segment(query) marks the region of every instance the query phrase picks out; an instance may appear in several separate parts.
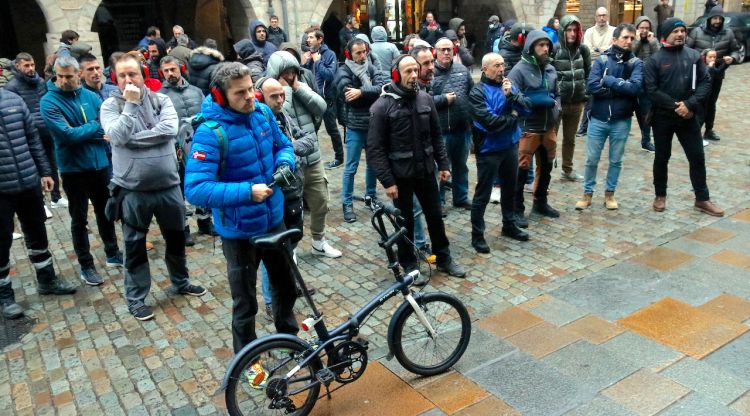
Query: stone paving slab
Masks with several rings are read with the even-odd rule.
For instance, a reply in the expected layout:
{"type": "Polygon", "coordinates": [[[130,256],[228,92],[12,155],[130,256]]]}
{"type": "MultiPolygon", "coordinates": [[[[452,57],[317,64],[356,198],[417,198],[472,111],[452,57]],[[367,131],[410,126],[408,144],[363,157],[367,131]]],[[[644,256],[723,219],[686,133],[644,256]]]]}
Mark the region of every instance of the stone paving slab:
{"type": "Polygon", "coordinates": [[[750,334],[746,333],[720,348],[704,359],[705,362],[715,367],[731,373],[741,378],[746,381],[750,381],[750,360],[747,359],[750,357],[750,334]]]}
{"type": "Polygon", "coordinates": [[[635,373],[604,391],[604,395],[635,412],[640,415],[653,415],[670,405],[689,393],[689,389],[681,385],[648,370],[644,369],[635,373]]]}
{"type": "Polygon", "coordinates": [[[630,331],[626,331],[601,345],[608,350],[627,360],[636,364],[643,368],[658,370],[667,366],[683,357],[682,354],[667,347],[630,331]]]}
{"type": "Polygon", "coordinates": [[[698,416],[740,416],[740,413],[727,408],[720,403],[696,393],[691,393],[658,415],[663,416],[681,416],[685,415],[698,416]]]}
{"type": "Polygon", "coordinates": [[[718,402],[724,405],[730,404],[750,389],[750,381],[744,380],[737,377],[730,373],[716,369],[706,362],[696,360],[690,357],[685,357],[676,363],[663,370],[661,374],[672,379],[698,393],[705,397],[718,402]]]}
{"type": "Polygon", "coordinates": [[[550,297],[547,301],[543,302],[536,306],[529,309],[533,314],[538,316],[549,322],[559,326],[565,325],[582,317],[587,313],[567,303],[553,297],[550,297]]]}
{"type": "Polygon", "coordinates": [[[578,407],[564,414],[567,416],[600,416],[604,415],[611,416],[635,416],[636,414],[614,401],[604,396],[598,395],[593,400],[578,407]]]}

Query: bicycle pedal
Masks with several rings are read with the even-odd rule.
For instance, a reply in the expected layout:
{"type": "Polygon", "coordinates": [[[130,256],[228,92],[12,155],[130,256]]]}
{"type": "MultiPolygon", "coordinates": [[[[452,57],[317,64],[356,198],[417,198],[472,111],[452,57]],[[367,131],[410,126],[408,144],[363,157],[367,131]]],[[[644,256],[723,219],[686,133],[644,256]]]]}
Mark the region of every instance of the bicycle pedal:
{"type": "Polygon", "coordinates": [[[330,385],[333,380],[335,379],[335,375],[334,374],[330,369],[326,367],[316,372],[316,377],[320,382],[326,386],[330,385]]]}
{"type": "Polygon", "coordinates": [[[367,350],[369,346],[369,341],[365,339],[361,338],[355,338],[357,339],[353,339],[352,341],[358,344],[367,350]]]}

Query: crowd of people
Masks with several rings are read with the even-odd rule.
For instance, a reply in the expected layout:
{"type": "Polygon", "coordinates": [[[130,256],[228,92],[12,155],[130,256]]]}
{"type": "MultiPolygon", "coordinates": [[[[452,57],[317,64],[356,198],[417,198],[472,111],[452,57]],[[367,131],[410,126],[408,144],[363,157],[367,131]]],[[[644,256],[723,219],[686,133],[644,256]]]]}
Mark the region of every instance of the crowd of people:
{"type": "MultiPolygon", "coordinates": [[[[491,15],[483,55],[460,17],[452,18],[446,31],[429,11],[418,33],[407,36],[402,47],[390,42],[384,26],[371,28],[372,39],[359,31],[358,19],[350,15],[337,35],[341,49],[328,47],[321,25],[310,26],[300,41],[292,41],[273,15],[268,26],[257,19],[249,24],[248,38],[233,44],[237,60],[228,63],[211,38],[199,46],[177,25],[172,38],[165,43],[158,28],[152,26],[133,51],[112,53],[105,66],[72,31],[63,32],[58,50],[45,62],[45,79],[39,75],[33,56],[22,52],[2,67],[0,97],[0,300],[4,318],[19,318],[24,310],[16,303],[9,272],[14,216],[18,217],[41,294],[65,295],[76,292],[76,285],[57,277],[44,223],[50,215],[42,192],[49,193],[51,208],[68,207],[72,242],[85,285],[103,284],[88,238],[88,203],[92,204],[108,267],[124,268],[127,308],[138,321],[155,316],[146,299],[151,286],[147,234],[154,217],[166,242],[165,261],[175,293],[201,297],[207,290],[190,281],[185,248],[196,243],[186,223],[186,200],[195,207],[199,233],[221,236],[233,306],[232,329],[235,352],[255,338],[256,290],[259,269],[266,312],[281,333],[298,331],[292,310],[297,293],[292,275],[278,250],[252,245],[251,238],[303,226],[303,211],[309,211],[312,254],[338,259],[343,253],[326,240],[330,200],[326,170],[343,166],[341,204],[345,223],[356,222],[354,181],[363,151],[366,155],[364,204],[373,210],[379,205],[377,181],[402,214],[413,247],[404,240],[398,244],[398,259],[406,272],[419,268],[420,259],[434,254],[437,270],[461,279],[467,272],[453,259],[444,223],[450,199],[453,208],[470,211],[472,246],[478,253],[490,253],[484,217],[489,202],[500,204],[503,236],[520,241],[530,240],[525,194],[530,193],[531,210],[547,218],[560,217],[548,198],[559,133],[562,129],[561,179],[582,182],[583,195],[574,208],[585,211],[592,204],[597,168],[605,143],[609,142],[609,163],[604,189],[604,205],[611,210],[619,209],[615,194],[633,114],[637,115],[643,149],[653,153],[654,211],[665,211],[668,162],[675,133],[687,156],[697,210],[720,217],[724,213],[709,198],[702,138],[720,140],[714,129],[715,106],[727,67],[739,59],[737,41],[718,7],[711,9],[705,24],[687,34],[687,25],[668,11],[659,14],[658,29],[645,15],[632,24],[609,25],[607,9],[597,9],[594,26],[585,30],[576,15],[553,17],[543,29],[491,15]],[[587,134],[583,177],[573,169],[576,136],[587,134]],[[333,155],[323,155],[319,141],[321,123],[332,140],[333,155]],[[474,148],[477,183],[470,198],[469,155],[474,148]],[[296,178],[281,188],[271,186],[275,177],[289,171],[296,178]],[[482,68],[478,82],[472,77],[471,66],[482,68]],[[115,222],[122,226],[122,243],[117,240],[115,222]]],[[[294,250],[298,240],[283,249],[294,250]]]]}

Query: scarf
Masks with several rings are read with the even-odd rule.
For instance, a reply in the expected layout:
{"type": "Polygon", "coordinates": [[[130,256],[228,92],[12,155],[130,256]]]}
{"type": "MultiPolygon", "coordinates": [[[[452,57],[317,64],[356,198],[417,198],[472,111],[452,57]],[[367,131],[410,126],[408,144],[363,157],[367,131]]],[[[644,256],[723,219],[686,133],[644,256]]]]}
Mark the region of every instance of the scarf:
{"type": "Polygon", "coordinates": [[[372,82],[369,75],[369,61],[367,58],[363,64],[358,64],[352,60],[348,59],[345,62],[345,64],[353,73],[356,76],[360,79],[362,86],[372,86],[372,82]]]}

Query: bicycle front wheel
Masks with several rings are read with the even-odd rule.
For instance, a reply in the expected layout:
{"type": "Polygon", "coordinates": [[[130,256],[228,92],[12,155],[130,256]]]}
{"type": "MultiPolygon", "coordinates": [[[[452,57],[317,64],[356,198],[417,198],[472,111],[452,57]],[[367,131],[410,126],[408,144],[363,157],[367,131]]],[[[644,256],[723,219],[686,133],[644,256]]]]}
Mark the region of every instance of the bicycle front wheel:
{"type": "Polygon", "coordinates": [[[247,352],[236,367],[232,371],[226,392],[226,403],[231,416],[249,415],[257,416],[272,415],[307,415],[312,409],[319,395],[320,385],[315,378],[315,373],[322,367],[318,357],[312,360],[288,379],[286,377],[304,358],[308,352],[301,344],[285,340],[271,340],[247,352]]]}
{"type": "Polygon", "coordinates": [[[469,314],[465,307],[457,298],[442,292],[436,292],[427,294],[414,298],[434,332],[434,336],[421,321],[415,312],[414,308],[407,302],[398,309],[389,328],[388,341],[392,352],[400,364],[409,371],[424,376],[430,376],[444,372],[456,363],[464,353],[470,341],[471,323],[469,314]]]}

